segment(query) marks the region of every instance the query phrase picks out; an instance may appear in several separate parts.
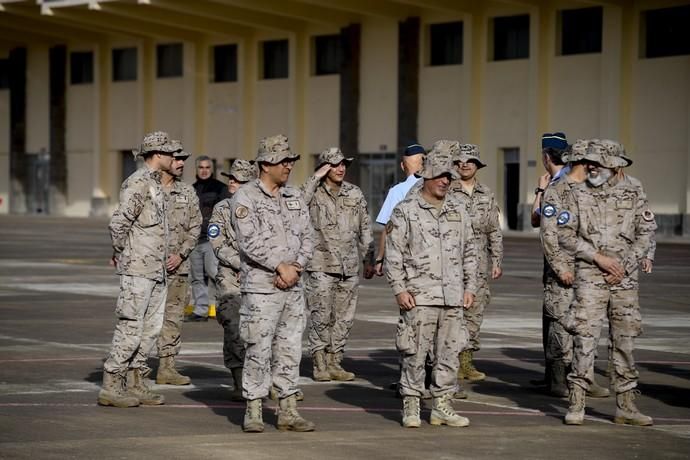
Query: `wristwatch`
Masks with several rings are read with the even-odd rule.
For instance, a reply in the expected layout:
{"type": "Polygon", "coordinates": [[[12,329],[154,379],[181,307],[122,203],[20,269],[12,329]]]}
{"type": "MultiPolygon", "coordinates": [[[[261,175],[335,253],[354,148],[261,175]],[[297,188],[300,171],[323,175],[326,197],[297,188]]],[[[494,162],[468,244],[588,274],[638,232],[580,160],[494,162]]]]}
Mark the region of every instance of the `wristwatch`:
{"type": "Polygon", "coordinates": [[[538,187],[534,190],[535,195],[540,194],[538,193],[542,193],[546,190],[545,189],[538,187]]]}
{"type": "Polygon", "coordinates": [[[383,257],[382,259],[376,259],[375,263],[376,265],[378,264],[382,264],[384,261],[383,257]]]}

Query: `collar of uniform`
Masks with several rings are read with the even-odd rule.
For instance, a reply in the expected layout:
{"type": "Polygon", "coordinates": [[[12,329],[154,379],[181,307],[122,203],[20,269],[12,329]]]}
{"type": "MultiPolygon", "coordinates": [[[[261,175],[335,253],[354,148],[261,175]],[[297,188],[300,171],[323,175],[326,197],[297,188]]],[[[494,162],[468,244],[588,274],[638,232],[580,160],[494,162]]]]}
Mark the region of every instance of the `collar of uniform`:
{"type": "Polygon", "coordinates": [[[173,181],[172,187],[170,193],[173,194],[181,194],[183,190],[182,183],[181,179],[177,178],[176,177],[173,181]]]}
{"type": "Polygon", "coordinates": [[[349,191],[350,191],[352,187],[351,186],[348,182],[343,181],[338,191],[338,195],[334,195],[333,190],[332,188],[327,185],[325,181],[322,181],[320,185],[324,190],[327,193],[332,196],[338,196],[347,195],[349,191]]]}
{"type": "MultiPolygon", "coordinates": [[[[260,178],[255,179],[255,183],[262,192],[269,197],[274,198],[274,197],[266,187],[264,183],[262,182],[260,178]]],[[[294,194],[290,188],[290,187],[284,185],[279,188],[279,194],[283,196],[293,196],[294,194]]]]}
{"type": "MultiPolygon", "coordinates": [[[[426,209],[439,209],[425,200],[420,190],[420,192],[416,194],[416,198],[418,203],[421,208],[426,209]]],[[[445,197],[443,204],[440,209],[441,214],[445,212],[449,209],[448,204],[449,203],[448,196],[445,197]]]]}

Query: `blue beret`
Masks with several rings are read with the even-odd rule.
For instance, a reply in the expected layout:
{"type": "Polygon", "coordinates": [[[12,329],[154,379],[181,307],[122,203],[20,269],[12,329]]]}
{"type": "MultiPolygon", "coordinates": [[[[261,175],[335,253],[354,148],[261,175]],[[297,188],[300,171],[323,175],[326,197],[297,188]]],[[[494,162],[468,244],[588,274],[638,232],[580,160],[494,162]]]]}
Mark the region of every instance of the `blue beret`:
{"type": "Polygon", "coordinates": [[[560,132],[554,133],[546,133],[542,135],[542,149],[547,148],[553,148],[558,149],[565,150],[568,146],[566,137],[564,133],[560,132]]]}
{"type": "Polygon", "coordinates": [[[417,144],[412,144],[408,146],[407,146],[403,152],[403,156],[411,156],[419,154],[426,154],[426,150],[421,145],[417,144]]]}

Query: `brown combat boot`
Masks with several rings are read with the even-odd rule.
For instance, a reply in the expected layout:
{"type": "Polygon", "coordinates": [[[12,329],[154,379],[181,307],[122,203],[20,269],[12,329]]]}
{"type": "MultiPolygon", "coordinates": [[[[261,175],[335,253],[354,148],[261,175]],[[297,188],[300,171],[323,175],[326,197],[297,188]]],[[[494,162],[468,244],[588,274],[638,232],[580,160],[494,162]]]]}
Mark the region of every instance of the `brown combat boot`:
{"type": "Polygon", "coordinates": [[[328,368],[326,354],[324,350],[319,350],[313,353],[313,380],[318,381],[331,381],[331,376],[328,368]]]}
{"type": "Polygon", "coordinates": [[[262,415],[262,399],[246,400],[246,409],[243,424],[243,432],[258,433],[264,431],[264,425],[262,415]]]}
{"type": "Polygon", "coordinates": [[[231,371],[233,378],[234,387],[231,393],[231,401],[244,401],[242,394],[242,376],[243,368],[232,368],[231,371]]]}
{"type": "Polygon", "coordinates": [[[137,397],[142,405],[161,405],[165,403],[165,400],[163,395],[153,392],[148,386],[143,377],[140,369],[130,369],[127,373],[127,394],[137,397]]]}
{"type": "Polygon", "coordinates": [[[624,424],[640,426],[649,426],[653,425],[653,420],[652,418],[641,413],[634,403],[636,395],[641,393],[637,390],[629,390],[622,393],[617,393],[616,398],[617,408],[614,420],[615,423],[620,424],[624,424]]]}
{"type": "Polygon", "coordinates": [[[187,385],[191,383],[191,379],[187,376],[180,374],[175,367],[175,357],[171,355],[172,356],[161,357],[159,360],[159,366],[156,377],[156,384],[182,385],[187,385]]]}
{"type": "Polygon", "coordinates": [[[315,425],[301,416],[297,410],[297,402],[296,397],[294,394],[279,400],[279,408],[278,413],[277,428],[282,431],[310,432],[315,430],[315,425]]]}
{"type": "Polygon", "coordinates": [[[472,350],[466,350],[460,353],[460,367],[458,373],[458,378],[463,379],[463,378],[471,382],[483,381],[486,377],[484,373],[479,371],[474,367],[473,362],[473,354],[472,350]]]}
{"type": "Polygon", "coordinates": [[[586,395],[585,394],[585,389],[572,383],[570,390],[569,399],[569,407],[564,419],[564,423],[568,425],[582,425],[584,419],[586,395]]]}
{"type": "Polygon", "coordinates": [[[121,408],[134,407],[139,406],[140,402],[137,398],[126,393],[123,374],[111,373],[104,371],[102,388],[98,395],[98,404],[104,406],[112,406],[121,408]]]}
{"type": "Polygon", "coordinates": [[[351,381],[355,379],[355,374],[351,372],[344,370],[341,366],[342,357],[342,353],[327,353],[327,367],[329,375],[332,380],[341,381],[351,381]]]}

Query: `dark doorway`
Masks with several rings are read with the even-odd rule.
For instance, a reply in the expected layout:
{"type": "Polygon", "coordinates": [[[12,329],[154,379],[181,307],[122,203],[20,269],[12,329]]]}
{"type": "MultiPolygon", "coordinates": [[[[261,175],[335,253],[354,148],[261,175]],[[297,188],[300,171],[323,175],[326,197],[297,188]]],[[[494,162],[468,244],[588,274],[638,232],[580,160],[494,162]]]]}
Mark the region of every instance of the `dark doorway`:
{"type": "Polygon", "coordinates": [[[518,230],[518,209],[520,194],[520,167],[519,148],[503,148],[504,162],[504,207],[509,230],[518,230]]]}
{"type": "Polygon", "coordinates": [[[130,176],[134,172],[138,169],[140,160],[135,160],[131,150],[122,150],[121,153],[121,158],[122,182],[130,176]]]}

